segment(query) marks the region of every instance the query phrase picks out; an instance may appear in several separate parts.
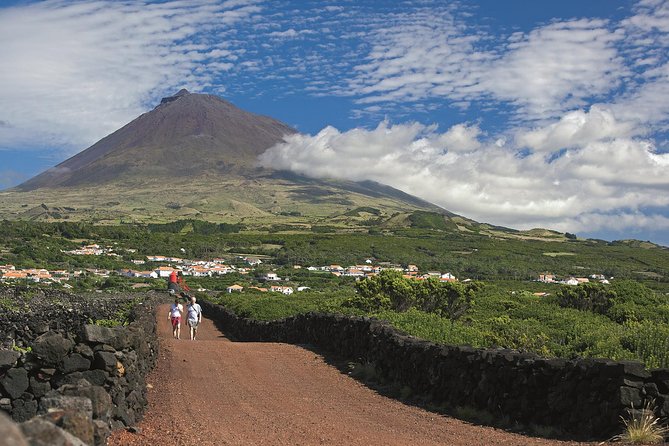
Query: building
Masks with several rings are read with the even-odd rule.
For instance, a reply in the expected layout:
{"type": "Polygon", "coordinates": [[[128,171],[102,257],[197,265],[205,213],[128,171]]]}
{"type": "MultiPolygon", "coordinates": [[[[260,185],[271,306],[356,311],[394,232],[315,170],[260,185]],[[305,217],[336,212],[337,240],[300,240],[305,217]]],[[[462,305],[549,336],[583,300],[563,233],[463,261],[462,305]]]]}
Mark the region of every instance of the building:
{"type": "Polygon", "coordinates": [[[168,267],[162,266],[160,267],[159,267],[154,270],[158,277],[159,278],[168,278],[173,271],[176,271],[176,269],[172,267],[168,267]]]}
{"type": "Polygon", "coordinates": [[[244,287],[237,284],[235,284],[226,288],[227,293],[240,292],[242,292],[244,288],[244,287]]]}
{"type": "Polygon", "coordinates": [[[289,295],[293,294],[294,291],[292,287],[278,286],[271,286],[270,289],[271,292],[279,292],[285,295],[289,295]]]}
{"type": "Polygon", "coordinates": [[[261,278],[266,281],[279,281],[281,280],[276,273],[272,272],[267,272],[269,273],[265,273],[261,278]]]}

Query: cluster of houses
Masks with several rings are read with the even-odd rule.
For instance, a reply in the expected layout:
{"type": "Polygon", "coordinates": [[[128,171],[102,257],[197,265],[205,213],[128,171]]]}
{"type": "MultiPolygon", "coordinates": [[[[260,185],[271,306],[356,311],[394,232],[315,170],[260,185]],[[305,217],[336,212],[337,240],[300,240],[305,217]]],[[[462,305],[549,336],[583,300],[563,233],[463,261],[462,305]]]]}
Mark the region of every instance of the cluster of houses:
{"type": "MultiPolygon", "coordinates": [[[[417,266],[412,264],[404,268],[400,265],[384,262],[374,265],[372,259],[366,259],[365,264],[356,265],[345,267],[336,264],[332,264],[327,266],[309,266],[305,268],[310,271],[323,272],[327,272],[339,277],[349,277],[364,278],[373,276],[378,274],[384,270],[395,270],[403,273],[403,277],[418,280],[423,280],[431,278],[436,278],[442,281],[454,282],[458,280],[453,274],[436,271],[431,271],[421,274],[417,266]]],[[[247,287],[246,289],[264,292],[279,292],[289,296],[295,291],[292,287],[286,286],[273,285],[267,288],[263,287],[247,287]]],[[[281,280],[276,273],[270,272],[261,276],[261,280],[268,282],[277,281],[281,280]]],[[[241,292],[246,288],[238,284],[234,284],[226,289],[228,293],[241,292]]],[[[303,286],[295,288],[297,292],[308,290],[310,287],[303,286]]],[[[294,269],[301,269],[302,265],[294,265],[294,269]]]]}
{"type": "MultiPolygon", "coordinates": [[[[68,288],[67,281],[85,274],[106,278],[113,274],[131,278],[156,279],[167,279],[174,270],[189,277],[215,277],[235,272],[244,275],[251,273],[255,267],[261,264],[262,260],[256,257],[248,257],[240,256],[236,266],[221,258],[209,260],[193,260],[170,256],[151,255],[142,260],[130,260],[136,265],[160,265],[152,268],[138,269],[131,268],[114,271],[90,268],[71,272],[63,270],[51,271],[44,269],[28,269],[18,270],[12,265],[0,265],[0,282],[9,282],[21,280],[45,284],[59,283],[68,288]]],[[[310,271],[318,271],[332,274],[339,277],[348,277],[363,278],[373,276],[384,270],[396,270],[402,272],[404,277],[419,280],[434,278],[444,281],[454,281],[458,280],[451,274],[432,270],[422,274],[416,265],[411,264],[404,268],[400,265],[383,262],[375,265],[372,259],[367,259],[364,264],[343,267],[335,264],[317,267],[311,266],[304,268],[310,271]]],[[[292,287],[279,284],[282,280],[275,272],[269,271],[258,277],[264,286],[244,286],[236,284],[227,288],[227,293],[240,292],[246,289],[261,292],[273,292],[288,295],[310,289],[304,286],[292,287]]],[[[112,248],[91,244],[78,249],[64,252],[75,255],[117,255],[112,248]]],[[[301,269],[301,265],[295,265],[294,269],[301,269]]]]}
{"type": "MultiPolygon", "coordinates": [[[[97,244],[90,244],[77,249],[69,250],[61,250],[61,252],[73,255],[96,255],[98,256],[103,255],[115,257],[121,257],[121,254],[115,253],[112,247],[103,247],[97,244]]],[[[136,250],[127,250],[130,252],[134,252],[136,250]]]]}
{"type": "Polygon", "coordinates": [[[387,262],[381,262],[374,266],[372,259],[366,259],[365,264],[361,264],[345,267],[335,264],[327,266],[320,266],[316,267],[312,266],[306,268],[311,271],[326,271],[338,276],[363,278],[376,275],[384,270],[395,270],[403,273],[403,277],[418,280],[423,280],[431,278],[435,278],[445,282],[453,282],[458,280],[451,272],[429,271],[421,274],[417,265],[410,264],[405,268],[400,265],[387,262]]]}
{"type": "Polygon", "coordinates": [[[87,274],[94,275],[105,278],[113,274],[113,272],[103,269],[90,268],[71,271],[63,270],[49,270],[41,268],[16,269],[14,265],[0,265],[0,283],[14,282],[18,281],[40,283],[44,284],[55,283],[63,284],[64,288],[72,288],[66,282],[73,278],[80,277],[87,274]]]}
{"type": "Polygon", "coordinates": [[[276,292],[281,293],[285,295],[291,295],[296,291],[300,292],[305,291],[311,289],[306,286],[299,286],[295,288],[288,286],[273,285],[268,287],[261,287],[253,286],[245,287],[235,284],[225,288],[228,293],[242,292],[246,289],[261,292],[276,292]]]}
{"type": "Polygon", "coordinates": [[[608,279],[602,274],[593,274],[588,277],[571,277],[559,279],[556,275],[548,273],[544,273],[539,275],[537,281],[547,283],[565,284],[574,286],[585,283],[588,283],[592,281],[597,282],[604,284],[609,284],[612,277],[608,279]]]}

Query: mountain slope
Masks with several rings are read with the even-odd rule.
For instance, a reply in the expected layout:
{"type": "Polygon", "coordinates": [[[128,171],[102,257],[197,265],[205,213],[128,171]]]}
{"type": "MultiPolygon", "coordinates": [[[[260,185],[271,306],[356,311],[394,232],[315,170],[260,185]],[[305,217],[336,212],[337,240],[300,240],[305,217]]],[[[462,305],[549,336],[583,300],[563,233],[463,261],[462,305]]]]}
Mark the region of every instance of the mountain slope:
{"type": "MultiPolygon", "coordinates": [[[[287,172],[257,167],[258,156],[296,130],[276,120],[244,111],[219,97],[180,90],[176,95],[163,99],[159,105],[78,154],[9,191],[0,192],[0,217],[45,220],[61,219],[107,221],[162,221],[188,217],[220,221],[233,221],[312,224],[339,216],[359,207],[369,207],[379,211],[377,217],[388,218],[392,215],[424,210],[451,215],[437,206],[388,186],[369,181],[365,182],[314,179],[287,172]]],[[[363,219],[346,217],[339,222],[344,226],[363,219]]]]}
{"type": "Polygon", "coordinates": [[[165,99],[153,110],[140,116],[125,126],[69,159],[18,186],[18,190],[26,191],[41,188],[100,184],[125,178],[191,176],[210,172],[227,173],[244,168],[249,169],[254,167],[256,158],[268,148],[281,141],[284,135],[295,133],[294,129],[274,119],[249,113],[216,96],[189,93],[185,89],[173,96],[165,99]]]}

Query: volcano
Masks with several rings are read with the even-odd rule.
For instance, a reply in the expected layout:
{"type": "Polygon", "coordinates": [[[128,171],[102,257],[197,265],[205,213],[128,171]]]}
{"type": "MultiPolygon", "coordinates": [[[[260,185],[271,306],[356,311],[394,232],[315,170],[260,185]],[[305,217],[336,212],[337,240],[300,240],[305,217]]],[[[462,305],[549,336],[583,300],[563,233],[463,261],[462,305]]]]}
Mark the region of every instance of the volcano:
{"type": "Polygon", "coordinates": [[[228,174],[232,172],[242,173],[254,167],[257,156],[296,130],[272,118],[249,113],[214,95],[192,94],[184,89],[173,96],[164,98],[158,106],[76,155],[18,186],[19,190],[24,191],[47,187],[62,187],[103,184],[111,181],[152,177],[167,178],[196,176],[214,173],[228,174]]]}
{"type": "Polygon", "coordinates": [[[181,91],[164,99],[156,107],[74,156],[8,191],[1,192],[0,217],[8,218],[89,220],[96,221],[156,221],[183,218],[198,218],[214,221],[265,220],[309,223],[326,220],[345,222],[358,219],[391,217],[420,210],[452,215],[443,209],[394,188],[373,182],[359,182],[310,178],[292,173],[257,166],[258,156],[297,130],[277,120],[242,110],[219,96],[181,91]]]}

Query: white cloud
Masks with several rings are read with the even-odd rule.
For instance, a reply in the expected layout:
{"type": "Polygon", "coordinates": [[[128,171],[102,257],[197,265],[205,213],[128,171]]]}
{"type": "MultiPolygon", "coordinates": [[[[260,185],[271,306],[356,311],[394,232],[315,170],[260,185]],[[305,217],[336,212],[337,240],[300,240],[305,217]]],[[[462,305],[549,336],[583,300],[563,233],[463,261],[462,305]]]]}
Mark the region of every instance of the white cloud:
{"type": "Polygon", "coordinates": [[[587,112],[580,110],[572,111],[562,116],[558,122],[539,128],[527,131],[519,131],[516,137],[517,144],[521,147],[527,147],[534,150],[551,152],[566,148],[581,147],[591,142],[633,135],[636,130],[634,124],[617,120],[611,111],[598,106],[594,106],[587,112]]]}
{"type": "Polygon", "coordinates": [[[535,29],[525,36],[515,35],[499,59],[491,63],[483,82],[485,89],[498,99],[510,102],[518,106],[525,119],[554,117],[565,111],[585,104],[586,99],[606,94],[615,88],[627,71],[614,45],[622,36],[608,30],[604,21],[582,19],[555,23],[535,29]]]}
{"type": "Polygon", "coordinates": [[[537,28],[526,34],[514,32],[504,45],[483,50],[490,37],[477,30],[469,28],[449,11],[419,11],[412,14],[400,15],[373,29],[365,37],[372,43],[365,62],[354,67],[346,87],[338,90],[338,94],[359,96],[357,103],[364,104],[386,102],[416,102],[445,98],[449,100],[452,107],[468,108],[472,101],[497,101],[513,105],[517,114],[525,120],[533,120],[555,117],[568,110],[585,105],[589,99],[607,94],[618,86],[627,71],[615,46],[623,37],[608,28],[608,23],[601,20],[576,20],[557,22],[537,28]]]}
{"type": "Polygon", "coordinates": [[[339,91],[343,94],[352,94],[364,96],[357,101],[363,103],[410,100],[417,101],[431,97],[448,97],[461,98],[477,89],[480,74],[478,70],[482,59],[489,57],[482,53],[477,53],[474,45],[480,40],[476,34],[467,35],[463,24],[458,22],[448,11],[422,10],[409,14],[399,14],[389,18],[366,34],[366,38],[371,42],[371,47],[365,58],[365,62],[355,67],[347,86],[339,91]]]}
{"type": "Polygon", "coordinates": [[[383,122],[373,130],[358,129],[342,132],[329,126],[315,136],[295,135],[264,153],[260,159],[261,164],[294,171],[313,177],[376,181],[393,186],[439,205],[449,210],[475,219],[519,228],[546,227],[572,231],[581,231],[583,222],[589,222],[589,231],[621,225],[618,216],[638,213],[642,207],[665,207],[669,205],[669,178],[666,174],[669,163],[669,154],[657,154],[651,142],[626,138],[611,138],[593,141],[583,136],[578,145],[556,160],[549,160],[544,151],[519,157],[519,148],[509,144],[501,145],[482,139],[478,127],[459,124],[440,134],[435,127],[415,123],[393,125],[383,122]]]}
{"type": "Polygon", "coordinates": [[[293,28],[291,28],[284,31],[277,31],[269,33],[268,37],[274,38],[285,39],[294,39],[306,35],[312,35],[317,33],[313,30],[305,29],[298,31],[293,28]]]}
{"type": "Polygon", "coordinates": [[[247,20],[259,10],[254,1],[235,1],[218,5],[205,0],[186,2],[140,3],[128,1],[96,1],[72,2],[54,0],[0,10],[0,60],[4,61],[0,74],[0,120],[8,124],[0,127],[0,147],[52,147],[80,149],[111,132],[146,110],[147,105],[156,103],[161,97],[183,86],[197,91],[211,84],[219,72],[231,69],[233,48],[210,51],[208,37],[219,34],[240,21],[247,20]]]}

